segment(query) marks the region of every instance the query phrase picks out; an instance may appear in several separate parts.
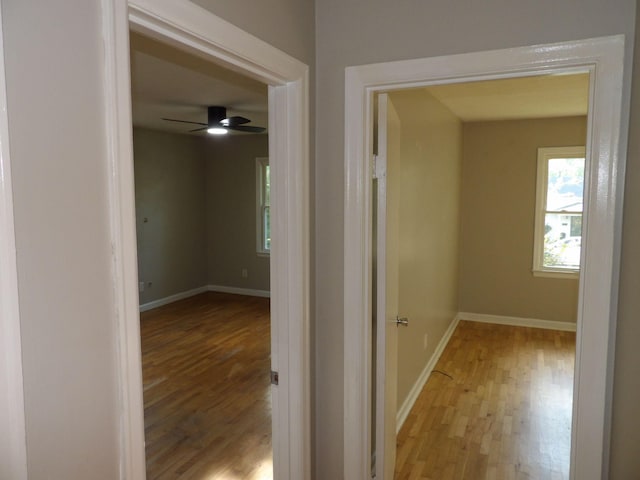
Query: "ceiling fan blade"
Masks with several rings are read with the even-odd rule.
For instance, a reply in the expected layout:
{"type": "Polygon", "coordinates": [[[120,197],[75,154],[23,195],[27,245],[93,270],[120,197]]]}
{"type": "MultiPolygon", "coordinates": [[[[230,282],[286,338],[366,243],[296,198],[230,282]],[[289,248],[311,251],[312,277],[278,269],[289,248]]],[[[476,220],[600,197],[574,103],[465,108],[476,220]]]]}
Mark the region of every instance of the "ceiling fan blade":
{"type": "Polygon", "coordinates": [[[251,121],[247,118],[240,116],[233,116],[223,120],[219,123],[221,123],[224,125],[231,126],[235,126],[245,124],[250,122],[251,121]]]}
{"type": "Polygon", "coordinates": [[[206,126],[208,124],[200,122],[187,121],[183,120],[166,118],[162,118],[162,120],[175,122],[184,123],[194,124],[198,125],[202,125],[206,126]]]}
{"type": "Polygon", "coordinates": [[[231,130],[255,133],[263,133],[267,129],[263,127],[251,126],[244,126],[240,125],[242,126],[231,126],[225,127],[231,130]]]}
{"type": "Polygon", "coordinates": [[[196,132],[206,130],[210,127],[206,126],[204,127],[191,130],[187,131],[190,132],[196,132]]]}

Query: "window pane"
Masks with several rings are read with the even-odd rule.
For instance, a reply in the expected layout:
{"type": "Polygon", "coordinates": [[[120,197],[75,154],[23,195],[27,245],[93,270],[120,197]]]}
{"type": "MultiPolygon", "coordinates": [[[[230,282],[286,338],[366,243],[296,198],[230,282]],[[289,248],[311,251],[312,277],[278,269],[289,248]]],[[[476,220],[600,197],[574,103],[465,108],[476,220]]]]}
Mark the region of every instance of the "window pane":
{"type": "Polygon", "coordinates": [[[570,237],[581,237],[582,227],[582,215],[575,215],[570,217],[570,237]]]}
{"type": "Polygon", "coordinates": [[[266,164],[265,168],[264,183],[264,201],[265,205],[270,205],[270,166],[266,164]]]}
{"type": "Polygon", "coordinates": [[[545,218],[544,253],[543,264],[544,267],[552,267],[578,269],[580,264],[581,236],[581,231],[582,215],[578,214],[552,214],[546,213],[545,218]]]}
{"type": "Polygon", "coordinates": [[[270,207],[265,205],[263,212],[263,232],[264,236],[263,239],[264,249],[268,251],[271,245],[270,224],[270,207]]]}
{"type": "Polygon", "coordinates": [[[585,162],[585,158],[553,158],[548,160],[547,202],[546,209],[548,211],[582,212],[583,204],[584,166],[585,162]]]}

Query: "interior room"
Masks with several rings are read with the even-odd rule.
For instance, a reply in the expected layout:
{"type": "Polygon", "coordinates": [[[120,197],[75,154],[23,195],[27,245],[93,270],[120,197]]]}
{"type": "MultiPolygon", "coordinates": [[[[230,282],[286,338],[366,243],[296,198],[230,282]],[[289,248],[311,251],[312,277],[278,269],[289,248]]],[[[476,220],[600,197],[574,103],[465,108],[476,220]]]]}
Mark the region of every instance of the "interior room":
{"type": "MultiPolygon", "coordinates": [[[[180,280],[179,289],[170,290],[150,264],[137,279],[133,148],[130,94],[129,30],[169,38],[261,76],[278,108],[269,108],[269,115],[298,120],[279,122],[286,134],[257,117],[258,111],[233,111],[234,103],[223,101],[230,114],[250,118],[257,126],[269,126],[272,146],[286,153],[282,189],[274,188],[274,201],[299,191],[282,224],[300,226],[287,245],[274,241],[273,260],[281,247],[301,261],[283,266],[283,284],[253,285],[258,268],[244,263],[229,267],[237,288],[271,289],[271,310],[287,318],[286,328],[270,334],[297,354],[279,357],[282,389],[274,389],[275,427],[291,434],[273,447],[276,480],[360,480],[370,477],[371,459],[369,427],[372,417],[365,407],[371,387],[363,348],[370,343],[361,326],[371,319],[352,308],[351,298],[368,308],[348,287],[371,280],[358,262],[351,229],[364,231],[368,216],[357,217],[346,207],[365,201],[359,178],[369,180],[370,158],[351,153],[368,148],[363,135],[349,135],[370,113],[366,93],[377,88],[393,89],[415,80],[426,80],[492,78],[505,72],[541,72],[562,65],[591,68],[597,80],[589,86],[596,103],[588,130],[604,132],[595,142],[605,166],[595,200],[603,207],[591,265],[583,271],[596,288],[585,299],[589,329],[577,330],[579,384],[574,387],[579,403],[572,471],[577,480],[640,479],[640,347],[640,22],[638,0],[503,1],[275,0],[245,1],[201,0],[0,0],[0,478],[15,480],[141,480],[146,478],[139,305],[209,285],[224,285],[223,279],[208,278],[210,270],[192,267],[200,282],[180,280]],[[283,285],[291,295],[276,302],[283,285]],[[370,80],[383,65],[386,74],[370,80]]],[[[494,257],[458,257],[460,285],[469,273],[485,279],[476,296],[462,287],[458,305],[447,305],[432,327],[409,339],[427,362],[455,312],[543,317],[543,309],[512,312],[516,297],[511,287],[481,270],[490,261],[504,268],[503,253],[508,240],[531,241],[533,217],[526,232],[515,225],[494,257]],[[498,284],[512,293],[498,297],[500,309],[489,309],[498,284]]],[[[512,204],[464,185],[461,200],[510,211],[512,204]]],[[[169,118],[208,123],[206,106],[216,106],[203,99],[195,110],[176,108],[169,118]]],[[[413,377],[402,380],[401,391],[410,393],[421,368],[408,351],[406,361],[413,377]]],[[[469,133],[476,137],[491,133],[493,121],[478,121],[469,133]]],[[[137,140],[154,138],[158,126],[136,127],[137,140]]],[[[147,210],[148,229],[158,227],[159,215],[147,210]]],[[[570,308],[549,321],[569,323],[570,308]]],[[[435,374],[444,388],[453,383],[447,375],[435,374]]],[[[185,134],[183,148],[199,149],[185,134]]],[[[474,246],[460,242],[460,248],[471,256],[474,246]]],[[[444,364],[436,369],[461,379],[444,364]]],[[[194,243],[192,249],[202,251],[207,240],[194,243]]],[[[270,154],[275,178],[278,157],[270,154]]]]}
{"type": "Polygon", "coordinates": [[[237,478],[261,480],[272,479],[269,274],[270,268],[269,177],[266,86],[141,35],[130,34],[132,87],[134,163],[141,341],[147,479],[188,479],[237,478]],[[222,131],[211,135],[212,127],[222,131]]]}
{"type": "Polygon", "coordinates": [[[389,152],[387,172],[394,168],[398,179],[389,189],[395,188],[399,199],[398,242],[398,314],[408,319],[408,328],[398,327],[397,384],[398,443],[394,478],[514,478],[525,473],[533,478],[569,478],[573,376],[579,276],[584,150],[574,155],[561,150],[554,157],[582,157],[548,162],[539,153],[549,148],[584,147],[586,140],[589,74],[542,76],[434,86],[389,92],[389,99],[399,119],[400,146],[396,161],[389,152]],[[578,170],[554,172],[558,162],[575,162],[578,170]],[[535,264],[537,240],[543,244],[541,264],[535,264]],[[539,207],[538,189],[542,187],[547,205],[539,207]],[[549,171],[539,172],[543,163],[549,171]]]}

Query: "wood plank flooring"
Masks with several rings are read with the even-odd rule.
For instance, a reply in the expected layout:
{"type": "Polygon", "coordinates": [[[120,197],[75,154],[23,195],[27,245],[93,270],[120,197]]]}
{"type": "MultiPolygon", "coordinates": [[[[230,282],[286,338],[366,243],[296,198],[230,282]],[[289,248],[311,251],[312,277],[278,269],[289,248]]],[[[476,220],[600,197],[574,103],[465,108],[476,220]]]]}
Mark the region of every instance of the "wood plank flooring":
{"type": "Polygon", "coordinates": [[[396,473],[396,480],[430,479],[435,480],[465,479],[476,480],[559,480],[568,478],[570,447],[573,379],[575,348],[575,333],[461,321],[398,435],[396,473]]]}
{"type": "Polygon", "coordinates": [[[208,292],[155,309],[141,314],[141,327],[147,472],[147,480],[187,479],[192,480],[272,480],[270,367],[270,332],[269,299],[208,292]]]}

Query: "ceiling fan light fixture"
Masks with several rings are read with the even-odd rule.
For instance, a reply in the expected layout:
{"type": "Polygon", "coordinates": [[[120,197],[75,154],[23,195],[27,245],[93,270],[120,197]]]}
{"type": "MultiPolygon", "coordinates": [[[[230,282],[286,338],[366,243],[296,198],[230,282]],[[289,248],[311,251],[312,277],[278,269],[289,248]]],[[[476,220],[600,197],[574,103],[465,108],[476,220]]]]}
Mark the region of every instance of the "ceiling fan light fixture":
{"type": "Polygon", "coordinates": [[[229,130],[238,131],[248,133],[264,133],[267,128],[251,125],[247,125],[251,120],[241,116],[236,116],[226,117],[226,107],[218,106],[210,106],[208,109],[207,123],[186,120],[167,118],[162,118],[163,120],[168,121],[182,123],[199,125],[201,127],[188,130],[188,133],[206,131],[210,134],[215,135],[222,135],[227,134],[229,130]]]}

